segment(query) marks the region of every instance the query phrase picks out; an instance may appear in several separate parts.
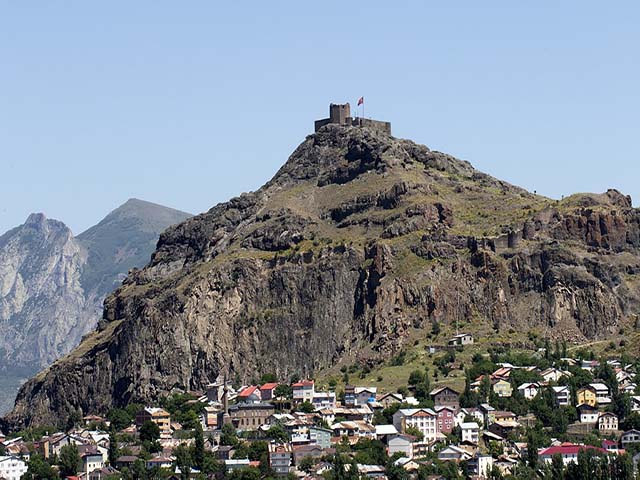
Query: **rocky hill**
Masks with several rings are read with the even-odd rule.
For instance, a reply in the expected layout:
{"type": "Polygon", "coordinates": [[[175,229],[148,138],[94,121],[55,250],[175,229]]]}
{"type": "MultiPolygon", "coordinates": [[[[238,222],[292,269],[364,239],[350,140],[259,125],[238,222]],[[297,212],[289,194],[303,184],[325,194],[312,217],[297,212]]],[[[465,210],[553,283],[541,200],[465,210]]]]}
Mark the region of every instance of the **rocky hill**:
{"type": "Polygon", "coordinates": [[[48,219],[42,214],[32,214],[25,223],[0,237],[0,323],[3,333],[0,337],[0,376],[4,377],[0,385],[0,411],[14,398],[20,379],[32,375],[78,345],[82,337],[94,329],[100,317],[104,297],[117,287],[131,267],[140,267],[147,263],[162,230],[187,218],[188,214],[140,200],[129,200],[98,224],[77,237],[61,222],[48,219]]]}
{"type": "Polygon", "coordinates": [[[375,363],[401,349],[409,334],[436,321],[450,323],[459,318],[488,324],[499,330],[510,324],[523,330],[537,326],[569,339],[602,338],[615,331],[637,311],[640,294],[640,212],[632,208],[630,199],[613,190],[601,195],[581,194],[559,201],[543,198],[477,171],[470,164],[417,144],[364,128],[328,125],[306,139],[271,180],[256,192],[244,194],[165,231],[148,266],[129,275],[120,289],[106,299],[102,322],[77,348],[27,383],[19,393],[15,409],[5,420],[13,426],[62,422],[70,414],[107,411],[112,406],[153,399],[175,387],[201,389],[222,371],[246,381],[268,371],[286,379],[293,374],[308,375],[347,359],[375,363]]]}

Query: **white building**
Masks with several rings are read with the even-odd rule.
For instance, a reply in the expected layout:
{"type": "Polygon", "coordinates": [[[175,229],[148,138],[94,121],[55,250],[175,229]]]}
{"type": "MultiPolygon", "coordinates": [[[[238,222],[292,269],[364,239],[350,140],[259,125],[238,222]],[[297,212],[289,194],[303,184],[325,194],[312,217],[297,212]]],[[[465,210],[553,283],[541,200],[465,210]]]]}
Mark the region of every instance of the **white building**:
{"type": "Polygon", "coordinates": [[[464,422],[460,425],[461,431],[461,438],[462,442],[469,442],[477,445],[479,440],[479,428],[480,428],[478,424],[474,422],[464,422]]]}
{"type": "Polygon", "coordinates": [[[301,402],[299,403],[307,402],[312,403],[315,391],[314,386],[314,381],[310,380],[303,380],[292,385],[293,393],[293,398],[294,402],[301,402]]]}
{"type": "Polygon", "coordinates": [[[393,416],[393,424],[401,432],[406,433],[406,429],[410,427],[418,429],[423,435],[423,440],[430,442],[435,441],[437,437],[437,415],[433,410],[426,408],[419,408],[417,409],[399,409],[393,416]]]}
{"type": "Polygon", "coordinates": [[[598,418],[599,420],[600,413],[597,408],[591,406],[587,404],[583,404],[578,407],[578,409],[580,416],[580,423],[586,423],[593,424],[598,423],[598,418]]]}
{"type": "Polygon", "coordinates": [[[336,407],[336,396],[334,392],[314,392],[312,399],[312,403],[316,409],[328,408],[332,408],[336,407]]]}
{"type": "Polygon", "coordinates": [[[27,473],[27,465],[24,461],[17,457],[11,456],[0,456],[0,478],[7,480],[20,480],[23,474],[27,473]]]}
{"type": "Polygon", "coordinates": [[[412,458],[414,457],[413,448],[413,442],[415,438],[410,436],[401,434],[397,434],[392,436],[388,438],[387,444],[388,448],[388,455],[391,456],[400,451],[403,457],[412,458]]]}
{"type": "Polygon", "coordinates": [[[518,390],[523,396],[526,400],[531,400],[537,396],[540,386],[538,383],[524,383],[518,387],[518,390]]]}
{"type": "Polygon", "coordinates": [[[606,384],[600,383],[591,383],[590,386],[595,390],[596,396],[596,400],[599,406],[605,406],[611,404],[612,401],[610,395],[609,389],[606,384]]]}
{"type": "Polygon", "coordinates": [[[557,406],[566,406],[570,405],[570,391],[568,386],[552,386],[552,390],[554,394],[557,406]]]}

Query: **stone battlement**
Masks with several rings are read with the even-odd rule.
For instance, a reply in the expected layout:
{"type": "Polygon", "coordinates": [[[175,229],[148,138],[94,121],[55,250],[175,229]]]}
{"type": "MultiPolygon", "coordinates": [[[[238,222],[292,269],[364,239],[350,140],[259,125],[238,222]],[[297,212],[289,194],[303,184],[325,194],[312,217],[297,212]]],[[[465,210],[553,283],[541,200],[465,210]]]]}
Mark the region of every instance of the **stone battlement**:
{"type": "Polygon", "coordinates": [[[330,116],[327,118],[315,121],[315,133],[324,126],[330,124],[335,124],[349,126],[365,127],[378,130],[391,135],[391,123],[387,122],[358,117],[354,118],[350,115],[350,103],[342,104],[335,104],[331,103],[329,109],[330,116]]]}

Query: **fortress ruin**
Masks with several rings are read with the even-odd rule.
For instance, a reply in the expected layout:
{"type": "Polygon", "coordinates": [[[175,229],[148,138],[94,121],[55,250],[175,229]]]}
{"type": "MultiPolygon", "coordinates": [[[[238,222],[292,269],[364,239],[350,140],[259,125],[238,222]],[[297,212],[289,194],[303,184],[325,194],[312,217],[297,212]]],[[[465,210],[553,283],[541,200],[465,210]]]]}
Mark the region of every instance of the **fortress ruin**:
{"type": "Polygon", "coordinates": [[[335,124],[347,126],[354,126],[365,127],[375,129],[385,133],[391,135],[391,123],[359,117],[351,117],[350,108],[350,104],[335,104],[331,103],[329,107],[329,118],[318,120],[315,121],[315,132],[327,124],[335,124]]]}

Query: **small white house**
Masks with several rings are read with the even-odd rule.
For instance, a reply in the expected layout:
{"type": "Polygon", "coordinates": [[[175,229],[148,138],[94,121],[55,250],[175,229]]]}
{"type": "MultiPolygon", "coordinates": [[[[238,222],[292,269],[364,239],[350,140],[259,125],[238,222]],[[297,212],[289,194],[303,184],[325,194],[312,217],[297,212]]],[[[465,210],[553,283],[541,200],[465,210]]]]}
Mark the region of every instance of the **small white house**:
{"type": "Polygon", "coordinates": [[[461,431],[461,438],[462,442],[469,442],[474,444],[478,444],[479,438],[479,430],[480,428],[478,424],[474,422],[464,422],[460,425],[461,431]]]}
{"type": "Polygon", "coordinates": [[[578,407],[578,409],[580,416],[580,423],[597,424],[600,414],[597,408],[591,406],[587,404],[583,404],[578,407]]]}
{"type": "Polygon", "coordinates": [[[472,335],[467,333],[460,333],[449,339],[448,344],[450,346],[461,346],[473,344],[474,340],[472,335]]]}
{"type": "Polygon", "coordinates": [[[28,468],[26,463],[18,457],[12,456],[0,456],[0,478],[8,480],[19,480],[26,473],[28,468]]]}
{"type": "Polygon", "coordinates": [[[571,402],[570,391],[568,386],[553,386],[552,388],[557,406],[568,406],[571,402]]]}
{"type": "Polygon", "coordinates": [[[402,457],[413,458],[413,443],[416,438],[408,435],[398,434],[389,437],[387,442],[388,450],[388,455],[391,456],[399,452],[404,456],[402,457]]]}
{"type": "Polygon", "coordinates": [[[523,396],[526,400],[531,400],[537,396],[540,388],[540,385],[537,383],[524,383],[518,387],[518,390],[523,396]]]}

